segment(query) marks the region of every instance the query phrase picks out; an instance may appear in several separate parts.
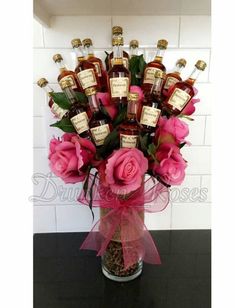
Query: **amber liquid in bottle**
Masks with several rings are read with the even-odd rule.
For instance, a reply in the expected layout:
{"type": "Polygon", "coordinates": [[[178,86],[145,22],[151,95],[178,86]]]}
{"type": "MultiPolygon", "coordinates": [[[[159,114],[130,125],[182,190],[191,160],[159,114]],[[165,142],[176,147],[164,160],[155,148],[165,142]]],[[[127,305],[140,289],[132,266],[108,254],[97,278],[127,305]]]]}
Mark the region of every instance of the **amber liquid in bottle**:
{"type": "Polygon", "coordinates": [[[167,45],[167,41],[164,40],[159,40],[158,43],[157,52],[154,60],[148,63],[145,69],[144,74],[142,88],[144,95],[148,95],[150,93],[152,86],[154,82],[154,76],[156,71],[159,70],[165,72],[166,70],[165,66],[162,63],[164,53],[167,45]],[[164,44],[160,43],[163,41],[164,41],[164,44]]]}
{"type": "Polygon", "coordinates": [[[96,92],[95,88],[90,88],[85,91],[88,98],[89,104],[92,114],[92,116],[89,122],[90,132],[93,141],[97,147],[102,146],[104,143],[105,138],[107,137],[112,130],[112,126],[110,122],[110,118],[106,116],[100,111],[99,104],[98,100],[96,96],[96,92]]]}
{"type": "Polygon", "coordinates": [[[119,45],[115,45],[114,47],[113,45],[114,53],[114,63],[113,67],[109,70],[108,75],[108,82],[109,90],[111,101],[111,103],[118,105],[120,107],[126,104],[127,102],[127,96],[129,91],[130,83],[130,73],[128,69],[123,65],[122,52],[122,47],[119,45]]]}
{"type": "Polygon", "coordinates": [[[173,87],[168,94],[168,96],[164,102],[164,110],[170,115],[179,115],[191,100],[194,97],[195,93],[193,87],[194,84],[198,76],[201,71],[200,69],[195,68],[190,76],[187,80],[178,82],[173,87]]]}
{"type": "Polygon", "coordinates": [[[163,87],[163,95],[165,95],[166,97],[168,89],[175,84],[180,81],[182,81],[182,79],[180,75],[182,70],[185,66],[186,64],[186,60],[182,59],[179,59],[176,64],[174,70],[166,75],[166,78],[163,87]]]}
{"type": "Polygon", "coordinates": [[[136,117],[137,111],[137,100],[130,97],[128,102],[127,111],[127,117],[125,121],[119,126],[120,146],[122,148],[138,148],[139,144],[139,138],[142,127],[141,126],[137,120],[137,115],[136,117]]]}
{"type": "MultiPolygon", "coordinates": [[[[123,45],[123,32],[122,27],[116,26],[114,26],[112,30],[113,34],[113,39],[121,39],[122,41],[122,47],[123,45]]],[[[123,59],[123,63],[124,67],[128,69],[129,67],[129,54],[125,51],[123,51],[123,56],[122,54],[123,59]]],[[[114,65],[114,61],[115,55],[113,50],[109,55],[109,68],[110,68],[114,65]]]]}
{"type": "Polygon", "coordinates": [[[159,118],[160,117],[164,99],[162,93],[162,88],[164,83],[165,75],[163,72],[156,72],[155,75],[155,80],[153,85],[151,91],[150,95],[146,96],[144,100],[140,119],[140,123],[143,127],[143,131],[149,133],[151,133],[155,131],[159,118]]]}

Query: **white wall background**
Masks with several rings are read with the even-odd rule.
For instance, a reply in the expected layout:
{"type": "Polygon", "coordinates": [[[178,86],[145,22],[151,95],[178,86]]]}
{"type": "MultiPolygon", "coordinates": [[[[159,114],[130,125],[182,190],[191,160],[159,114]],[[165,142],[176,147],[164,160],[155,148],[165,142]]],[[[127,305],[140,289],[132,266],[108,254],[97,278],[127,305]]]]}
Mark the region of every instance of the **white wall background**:
{"type": "MultiPolygon", "coordinates": [[[[182,77],[186,78],[191,71],[196,60],[201,59],[208,63],[208,67],[198,80],[197,86],[201,100],[197,107],[193,122],[188,122],[190,126],[190,135],[188,139],[193,145],[184,147],[183,154],[188,163],[187,175],[183,185],[172,191],[172,201],[164,212],[146,215],[146,224],[149,229],[201,229],[210,228],[210,215],[211,207],[210,190],[211,168],[210,164],[211,140],[211,107],[210,62],[210,16],[62,16],[52,17],[50,28],[43,28],[38,22],[34,21],[34,74],[33,78],[34,96],[33,102],[34,132],[34,232],[68,232],[89,231],[92,225],[91,215],[89,209],[76,203],[76,195],[79,189],[79,185],[66,185],[59,179],[50,174],[47,157],[48,151],[48,142],[53,135],[57,136],[61,135],[60,130],[49,128],[49,124],[54,121],[47,106],[45,93],[35,84],[40,77],[46,77],[55,90],[59,90],[57,83],[58,70],[51,58],[56,53],[61,53],[69,68],[74,69],[75,63],[70,44],[71,39],[78,37],[82,38],[89,37],[93,39],[96,55],[101,58],[105,58],[104,50],[111,51],[111,29],[113,25],[121,25],[124,30],[124,40],[127,45],[131,39],[138,39],[147,62],[152,60],[155,52],[154,48],[157,40],[165,37],[169,42],[169,46],[165,54],[164,63],[167,69],[171,69],[178,58],[183,57],[188,61],[182,77]],[[207,198],[200,201],[198,197],[200,189],[208,189],[207,198]],[[190,194],[183,194],[185,188],[190,189],[190,194]],[[181,192],[181,199],[177,196],[181,192]]],[[[96,212],[96,220],[98,217],[98,212],[96,212]]]]}

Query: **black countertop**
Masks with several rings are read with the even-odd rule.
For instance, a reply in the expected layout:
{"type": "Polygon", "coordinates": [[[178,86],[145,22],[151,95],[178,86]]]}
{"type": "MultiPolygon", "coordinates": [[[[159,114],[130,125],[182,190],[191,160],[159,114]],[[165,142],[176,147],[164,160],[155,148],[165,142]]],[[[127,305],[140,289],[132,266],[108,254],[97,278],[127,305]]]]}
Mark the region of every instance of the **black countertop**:
{"type": "Polygon", "coordinates": [[[144,263],[143,273],[135,280],[124,283],[114,282],[104,277],[101,271],[100,259],[94,251],[84,250],[78,250],[87,233],[60,233],[34,234],[34,308],[114,308],[118,307],[127,308],[211,308],[211,302],[210,292],[211,286],[211,275],[210,270],[211,234],[210,230],[174,230],[172,231],[151,231],[152,235],[160,253],[162,265],[152,265],[144,263]]]}

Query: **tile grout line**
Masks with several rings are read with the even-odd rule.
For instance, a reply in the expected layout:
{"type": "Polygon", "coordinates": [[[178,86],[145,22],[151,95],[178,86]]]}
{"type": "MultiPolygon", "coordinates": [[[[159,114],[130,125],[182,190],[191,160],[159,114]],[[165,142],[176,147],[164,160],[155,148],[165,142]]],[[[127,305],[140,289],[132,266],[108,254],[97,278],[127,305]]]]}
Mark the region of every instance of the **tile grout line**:
{"type": "MultiPolygon", "coordinates": [[[[45,43],[44,30],[45,30],[43,26],[42,27],[42,37],[43,45],[43,49],[45,49],[45,43]]],[[[34,47],[34,49],[35,49],[35,48],[34,47]]]]}

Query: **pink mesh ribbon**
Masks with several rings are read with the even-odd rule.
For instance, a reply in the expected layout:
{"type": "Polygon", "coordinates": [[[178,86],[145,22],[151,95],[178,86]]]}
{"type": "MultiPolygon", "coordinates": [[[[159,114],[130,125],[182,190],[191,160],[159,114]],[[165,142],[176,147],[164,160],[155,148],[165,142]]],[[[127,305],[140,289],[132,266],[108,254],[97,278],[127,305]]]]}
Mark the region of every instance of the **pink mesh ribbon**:
{"type": "MultiPolygon", "coordinates": [[[[148,263],[155,264],[161,264],[160,256],[153,240],[143,221],[143,217],[144,213],[159,212],[165,209],[169,202],[169,193],[168,188],[150,176],[143,184],[140,188],[125,199],[113,193],[108,187],[104,187],[97,178],[94,186],[93,195],[93,207],[100,207],[104,214],[93,227],[80,248],[81,249],[97,250],[97,256],[103,256],[108,245],[111,240],[114,240],[118,233],[118,240],[122,245],[124,264],[126,269],[132,265],[137,263],[140,259],[148,263]]],[[[83,191],[77,200],[86,205],[90,203],[83,191]]],[[[92,175],[89,181],[92,181],[92,175]]]]}

